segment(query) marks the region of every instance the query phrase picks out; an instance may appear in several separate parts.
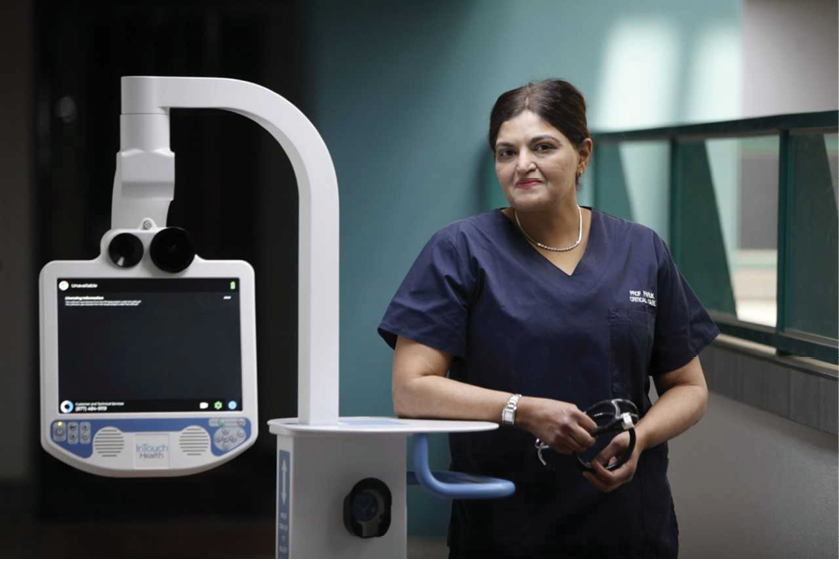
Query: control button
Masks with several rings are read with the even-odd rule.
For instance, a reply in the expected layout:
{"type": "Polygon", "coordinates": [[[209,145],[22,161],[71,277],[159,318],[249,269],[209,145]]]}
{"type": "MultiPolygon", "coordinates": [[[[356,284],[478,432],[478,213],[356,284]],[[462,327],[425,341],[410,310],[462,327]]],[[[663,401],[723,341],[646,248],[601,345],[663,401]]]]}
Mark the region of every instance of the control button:
{"type": "Polygon", "coordinates": [[[209,426],[212,427],[216,427],[220,426],[220,420],[217,418],[213,418],[209,419],[209,426]]]}
{"type": "Polygon", "coordinates": [[[78,444],[79,440],[79,433],[78,422],[71,422],[67,424],[68,444],[78,444]]]}
{"type": "Polygon", "coordinates": [[[222,420],[224,425],[227,426],[236,426],[237,424],[237,419],[231,418],[226,418],[222,420]]]}
{"type": "Polygon", "coordinates": [[[80,422],[80,444],[91,444],[91,422],[80,422]]]}
{"type": "Polygon", "coordinates": [[[219,450],[225,451],[229,450],[228,445],[228,441],[229,437],[223,435],[223,432],[228,431],[225,429],[220,429],[215,432],[214,437],[214,443],[219,450]]]}
{"type": "Polygon", "coordinates": [[[242,428],[233,428],[223,427],[218,429],[217,429],[213,435],[213,442],[216,448],[224,452],[227,452],[235,448],[243,443],[247,434],[242,428]]]}
{"type": "Polygon", "coordinates": [[[244,418],[240,418],[236,420],[236,424],[240,427],[244,427],[246,423],[246,422],[244,418]]]}
{"type": "Polygon", "coordinates": [[[66,425],[61,421],[53,423],[53,440],[56,442],[64,442],[66,439],[66,425]]]}

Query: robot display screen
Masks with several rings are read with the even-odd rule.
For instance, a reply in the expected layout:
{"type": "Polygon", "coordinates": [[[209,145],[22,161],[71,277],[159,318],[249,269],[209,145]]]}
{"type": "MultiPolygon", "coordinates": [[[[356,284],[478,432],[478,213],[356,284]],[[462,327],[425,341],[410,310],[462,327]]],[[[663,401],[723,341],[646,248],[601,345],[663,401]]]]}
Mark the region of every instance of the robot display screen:
{"type": "Polygon", "coordinates": [[[239,282],[238,278],[216,279],[197,278],[187,279],[59,279],[57,283],[58,315],[58,368],[59,412],[69,413],[238,411],[242,409],[242,377],[239,282]]]}

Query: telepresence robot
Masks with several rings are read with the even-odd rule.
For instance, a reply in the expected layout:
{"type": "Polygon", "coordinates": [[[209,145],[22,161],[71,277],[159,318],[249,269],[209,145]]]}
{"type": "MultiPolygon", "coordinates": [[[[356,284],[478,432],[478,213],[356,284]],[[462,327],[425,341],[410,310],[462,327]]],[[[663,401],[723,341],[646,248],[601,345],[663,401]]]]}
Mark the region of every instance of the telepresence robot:
{"type": "Polygon", "coordinates": [[[322,138],[308,119],[284,98],[256,84],[231,79],[171,77],[122,77],[121,149],[117,156],[111,228],[102,239],[100,256],[92,261],[53,261],[43,268],[40,280],[41,330],[41,443],[47,452],[82,471],[117,477],[185,475],[200,472],[227,462],[253,444],[258,434],[254,275],[251,267],[243,261],[209,261],[196,257],[185,231],[166,225],[168,207],[174,195],[174,156],[169,147],[169,110],[175,108],[214,108],[236,112],[260,124],[279,142],[293,165],[299,192],[298,418],[268,421],[270,431],[277,436],[277,558],[405,558],[407,535],[406,486],[416,483],[445,498],[495,498],[511,495],[516,487],[509,481],[449,472],[433,472],[428,468],[427,437],[430,433],[475,432],[496,429],[496,423],[473,421],[433,421],[339,416],[339,210],[337,181],[332,160],[322,138]],[[408,473],[406,463],[407,438],[413,436],[414,470],[408,473]]]}

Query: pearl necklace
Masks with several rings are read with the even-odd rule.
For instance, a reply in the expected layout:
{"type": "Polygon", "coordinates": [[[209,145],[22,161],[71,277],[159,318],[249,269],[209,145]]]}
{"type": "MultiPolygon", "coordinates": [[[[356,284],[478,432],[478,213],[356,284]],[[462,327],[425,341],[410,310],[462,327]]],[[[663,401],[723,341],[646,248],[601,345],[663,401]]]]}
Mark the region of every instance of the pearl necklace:
{"type": "Polygon", "coordinates": [[[566,252],[572,250],[581,244],[582,236],[582,231],[583,225],[581,208],[578,205],[579,217],[579,232],[577,241],[570,246],[557,248],[558,247],[551,247],[538,242],[531,238],[524,230],[521,225],[515,209],[514,210],[514,216],[519,228],[527,240],[543,249],[554,252],[566,252]]]}

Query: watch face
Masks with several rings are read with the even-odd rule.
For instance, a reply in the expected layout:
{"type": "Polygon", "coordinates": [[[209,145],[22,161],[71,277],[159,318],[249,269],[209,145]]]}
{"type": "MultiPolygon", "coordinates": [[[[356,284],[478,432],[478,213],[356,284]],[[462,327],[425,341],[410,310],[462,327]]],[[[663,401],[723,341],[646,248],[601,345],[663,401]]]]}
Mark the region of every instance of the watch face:
{"type": "Polygon", "coordinates": [[[508,407],[503,410],[502,415],[502,419],[503,423],[511,426],[514,422],[515,411],[508,407]]]}

